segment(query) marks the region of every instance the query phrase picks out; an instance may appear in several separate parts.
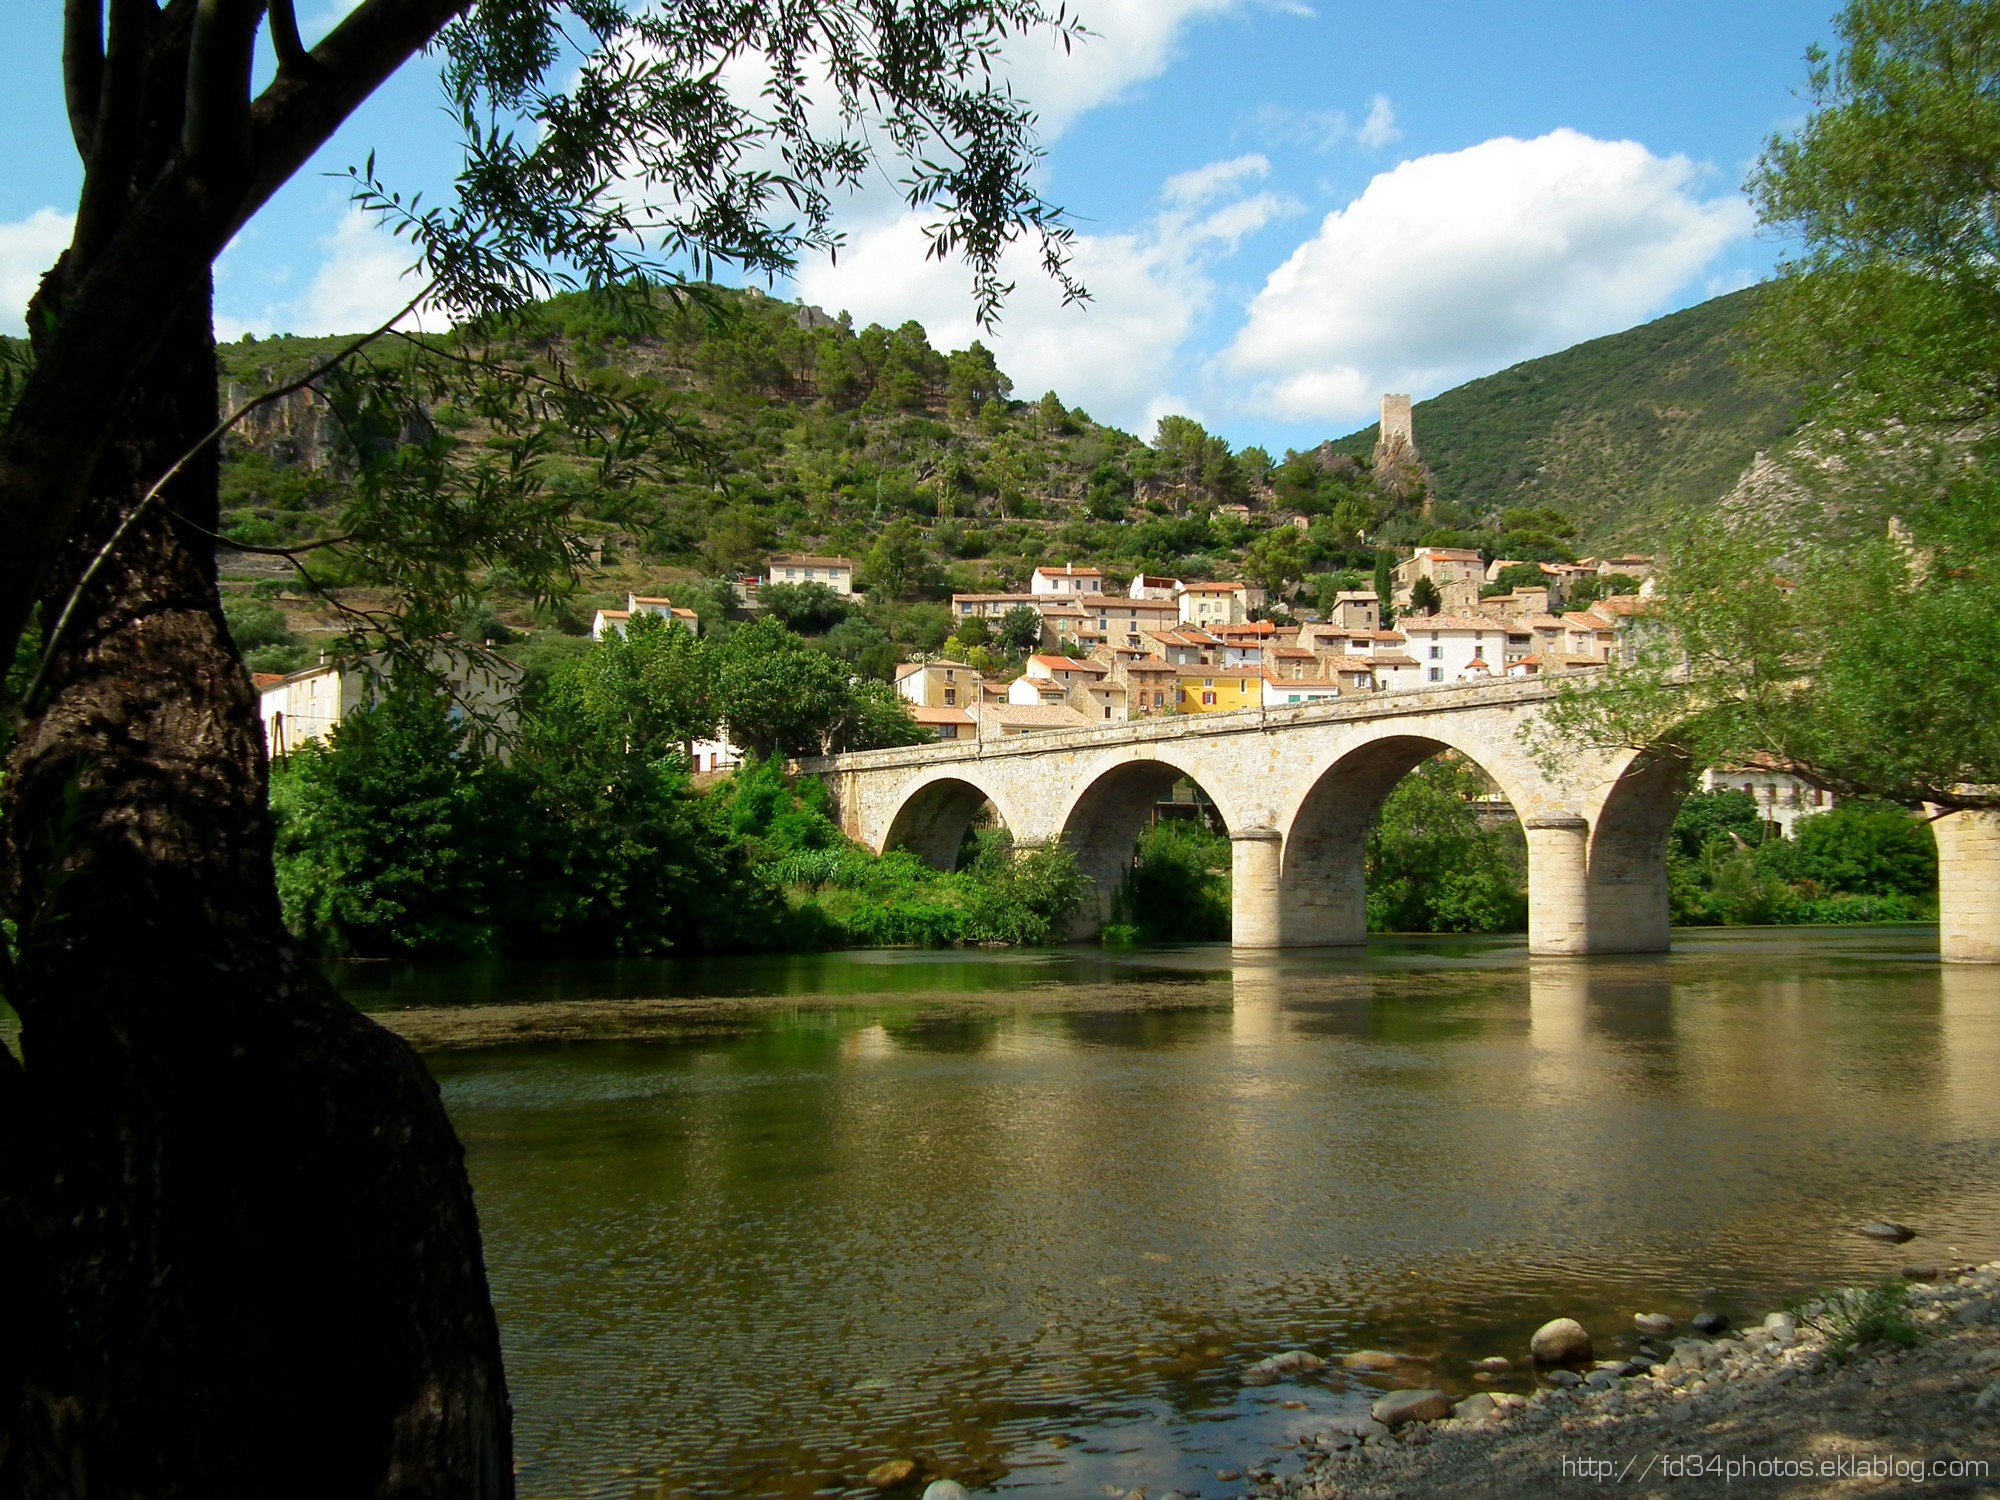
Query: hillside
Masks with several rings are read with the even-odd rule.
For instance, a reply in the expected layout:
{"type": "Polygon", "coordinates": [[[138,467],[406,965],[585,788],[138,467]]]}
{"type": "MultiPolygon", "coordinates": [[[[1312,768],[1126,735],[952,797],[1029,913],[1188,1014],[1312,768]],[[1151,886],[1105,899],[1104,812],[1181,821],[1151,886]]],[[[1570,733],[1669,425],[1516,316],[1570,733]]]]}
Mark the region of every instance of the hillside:
{"type": "MultiPolygon", "coordinates": [[[[1792,392],[1753,380],[1735,362],[1744,347],[1741,325],[1760,294],[1754,287],[1467,383],[1414,407],[1416,441],[1435,478],[1439,498],[1478,509],[1551,505],[1575,519],[1585,551],[1644,544],[1662,513],[1676,507],[1702,508],[1726,493],[1758,452],[1776,447],[1798,424],[1798,401],[1792,392]]],[[[1358,455],[1373,451],[1375,426],[1336,441],[1337,451],[1358,455]]]]}

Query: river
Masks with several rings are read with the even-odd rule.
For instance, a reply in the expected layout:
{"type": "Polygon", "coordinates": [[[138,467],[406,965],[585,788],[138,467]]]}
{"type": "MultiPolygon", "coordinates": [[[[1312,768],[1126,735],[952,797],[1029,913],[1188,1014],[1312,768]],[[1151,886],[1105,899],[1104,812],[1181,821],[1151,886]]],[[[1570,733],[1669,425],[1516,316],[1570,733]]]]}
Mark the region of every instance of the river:
{"type": "Polygon", "coordinates": [[[1671,957],[1531,960],[1518,939],[1376,940],[1366,952],[1232,955],[1228,949],[882,952],[683,962],[344,969],[346,992],[421,1040],[470,1155],[517,1413],[516,1446],[523,1497],[863,1495],[869,1467],[902,1456],[997,1494],[1240,1493],[1216,1475],[1275,1458],[1314,1421],[1362,1408],[1385,1377],[1338,1372],[1246,1387],[1243,1369],[1274,1351],[1383,1349],[1420,1357],[1406,1381],[1469,1390],[1472,1357],[1519,1354],[1546,1317],[1577,1315],[1612,1348],[1636,1310],[1757,1316],[1814,1286],[1929,1263],[2000,1258],[2000,969],[1939,966],[1933,929],[1679,932],[1671,957]],[[1921,1237],[1893,1248],[1854,1232],[1881,1217],[1914,1225],[1921,1237]]]}

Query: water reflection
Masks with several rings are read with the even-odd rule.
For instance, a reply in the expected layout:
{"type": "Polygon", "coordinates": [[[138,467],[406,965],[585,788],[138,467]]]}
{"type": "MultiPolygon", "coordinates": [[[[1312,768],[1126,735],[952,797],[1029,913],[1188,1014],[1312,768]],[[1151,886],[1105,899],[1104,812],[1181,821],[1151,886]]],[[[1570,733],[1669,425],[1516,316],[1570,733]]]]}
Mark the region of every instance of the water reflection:
{"type": "MultiPolygon", "coordinates": [[[[870,1464],[908,1454],[975,1484],[1073,1494],[1101,1486],[1218,1490],[1214,1470],[1256,1462],[1324,1413],[1361,1405],[1382,1376],[1345,1376],[1246,1390],[1242,1368],[1278,1348],[1393,1347],[1422,1357],[1410,1377],[1463,1387],[1466,1359],[1518,1347],[1552,1309],[1577,1314],[1610,1337],[1640,1304],[1685,1315],[1708,1286],[1737,1312],[1761,1312],[1806,1284],[1893,1269],[1910,1253],[2000,1255],[2000,973],[1920,962],[1925,933],[1704,936],[1662,959],[1530,961],[1517,944],[1454,942],[1238,961],[1223,948],[1117,955],[843,956],[740,974],[649,970],[699,1021],[670,1040],[511,1047],[433,1057],[475,1172],[517,1402],[524,1496],[557,1496],[857,1494],[870,1464]],[[1851,1226],[1884,1215],[1917,1225],[1926,1237],[1900,1253],[1859,1238],[1851,1226]],[[784,1001],[741,1004],[759,974],[784,1001]]],[[[559,989],[603,999],[601,970],[581,978],[433,975],[437,994],[508,1006],[559,989]]],[[[384,975],[374,993],[421,1001],[423,986],[384,975]]]]}

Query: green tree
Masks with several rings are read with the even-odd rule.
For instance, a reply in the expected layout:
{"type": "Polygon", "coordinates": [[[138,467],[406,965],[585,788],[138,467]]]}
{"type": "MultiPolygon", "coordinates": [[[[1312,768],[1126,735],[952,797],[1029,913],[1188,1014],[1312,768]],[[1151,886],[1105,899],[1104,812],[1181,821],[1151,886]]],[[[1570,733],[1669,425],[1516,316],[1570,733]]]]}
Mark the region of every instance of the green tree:
{"type": "Polygon", "coordinates": [[[1392,627],[1395,619],[1395,607],[1393,603],[1393,560],[1388,552],[1377,553],[1374,565],[1373,586],[1377,599],[1382,628],[1386,630],[1392,627]]]}
{"type": "Polygon", "coordinates": [[[1442,604],[1441,593],[1433,580],[1428,576],[1419,576],[1411,585],[1409,608],[1414,613],[1424,615],[1435,615],[1442,604]]]}
{"type": "Polygon", "coordinates": [[[1927,900],[1937,891],[1937,845],[1927,825],[1904,809],[1881,803],[1853,802],[1798,820],[1787,870],[1792,881],[1810,881],[1825,891],[1863,895],[1901,895],[1927,900]]]}
{"type": "Polygon", "coordinates": [[[1487,789],[1483,778],[1466,763],[1446,754],[1423,764],[1400,782],[1385,801],[1366,848],[1367,912],[1370,930],[1410,932],[1466,932],[1518,930],[1526,925],[1524,848],[1510,843],[1501,831],[1484,827],[1473,800],[1487,789]]]}
{"type": "Polygon", "coordinates": [[[1231,847],[1228,839],[1197,820],[1176,818],[1161,821],[1140,835],[1134,865],[1118,895],[1114,918],[1137,928],[1148,941],[1224,941],[1231,933],[1231,847]]]}
{"type": "Polygon", "coordinates": [[[739,627],[717,653],[715,706],[733,741],[759,757],[821,754],[830,733],[849,711],[850,695],[848,670],[831,656],[806,644],[774,620],[764,619],[739,627]]]}
{"type": "Polygon", "coordinates": [[[82,1473],[104,1494],[250,1494],[311,1455],[313,1486],[330,1493],[502,1497],[513,1493],[510,1408],[469,1183],[437,1090],[411,1049],[342,1000],[282,933],[256,703],[225,630],[216,579],[218,366],[210,308],[214,260],[377,88],[428,48],[467,140],[452,196],[417,208],[358,163],[350,179],[359,205],[399,230],[430,300],[459,319],[446,339],[413,335],[380,361],[354,346],[316,377],[354,438],[355,477],[338,492],[310,576],[367,576],[381,586],[372,620],[400,645],[447,626],[501,561],[534,593],[557,593],[581,564],[572,508],[589,492],[616,500],[654,447],[688,456],[699,442],[636,395],[506,363],[507,337],[552,290],[586,284],[631,323],[653,319],[685,264],[782,274],[805,248],[831,244],[832,191],[868,168],[872,140],[893,143],[939,251],[968,257],[982,316],[998,304],[1001,251],[1025,232],[1061,264],[1065,229],[1032,188],[1033,118],[982,66],[1003,37],[1050,21],[1037,0],[910,9],[831,0],[800,25],[796,6],[699,0],[659,8],[536,0],[359,0],[317,37],[301,36],[292,3],[66,4],[58,77],[84,171],[72,239],[29,309],[32,367],[0,400],[0,661],[38,626],[41,657],[10,710],[0,881],[16,942],[3,984],[22,1025],[22,1055],[0,1054],[0,1112],[35,1151],[12,1159],[0,1246],[19,1311],[7,1334],[15,1397],[0,1407],[0,1451],[19,1482],[82,1473]],[[482,439],[463,448],[419,409],[448,386],[481,394],[482,439]],[[732,55],[769,63],[763,97],[739,102],[714,62],[732,55]],[[579,458],[594,474],[588,489],[558,482],[579,458]]]}
{"type": "Polygon", "coordinates": [[[1243,571],[1250,580],[1265,589],[1274,604],[1289,599],[1292,588],[1304,575],[1299,533],[1291,526],[1277,526],[1264,531],[1248,548],[1243,558],[1243,571]]]}
{"type": "Polygon", "coordinates": [[[620,750],[656,758],[685,748],[694,739],[711,737],[716,731],[715,666],[710,648],[682,625],[651,614],[638,614],[628,621],[624,632],[611,631],[581,656],[556,668],[541,698],[543,721],[560,720],[589,727],[589,734],[620,750]]]}
{"type": "Polygon", "coordinates": [[[999,644],[1014,654],[1025,654],[1037,650],[1041,642],[1043,623],[1040,615],[1031,605],[1015,605],[1001,616],[994,634],[999,644]]]}
{"type": "Polygon", "coordinates": [[[291,755],[272,783],[279,892],[288,926],[320,951],[378,958],[489,955],[499,950],[492,890],[503,864],[486,837],[481,802],[485,767],[431,683],[404,676],[372,706],[348,716],[325,743],[309,742],[291,755]]]}
{"type": "Polygon", "coordinates": [[[905,516],[888,524],[864,556],[863,569],[871,597],[890,602],[908,597],[924,584],[930,568],[930,554],[916,525],[905,516]]]}
{"type": "Polygon", "coordinates": [[[2000,806],[2000,677],[1990,667],[2000,643],[2000,478],[1979,424],[1994,409],[1991,373],[2000,357],[2000,246],[1986,164],[2000,149],[2000,10],[1969,0],[1924,4],[1855,0],[1837,15],[1838,54],[1808,54],[1813,109],[1799,130],[1772,140],[1750,184],[1765,224],[1797,245],[1752,333],[1767,369],[1813,388],[1814,450],[1791,458],[1797,491],[1727,527],[1686,525],[1675,536],[1649,615],[1655,645],[1643,662],[1572,696],[1558,717],[1572,734],[1607,743],[1671,743],[1697,764],[1737,763],[1758,751],[1779,755],[1812,784],[1842,795],[1952,808],[2000,806]],[[1922,642],[1922,669],[1910,666],[1911,642],[1922,642]]]}
{"type": "Polygon", "coordinates": [[[814,581],[795,584],[768,584],[759,590],[758,601],[766,612],[796,633],[807,635],[824,634],[846,619],[850,611],[849,603],[827,584],[814,581]]]}

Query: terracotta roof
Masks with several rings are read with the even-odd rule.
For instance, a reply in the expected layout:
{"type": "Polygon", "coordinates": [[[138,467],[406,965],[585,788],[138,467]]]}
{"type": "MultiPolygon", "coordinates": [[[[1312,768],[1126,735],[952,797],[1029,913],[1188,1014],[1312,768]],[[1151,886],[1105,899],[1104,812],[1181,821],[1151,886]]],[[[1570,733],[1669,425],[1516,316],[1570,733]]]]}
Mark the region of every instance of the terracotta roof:
{"type": "Polygon", "coordinates": [[[1497,620],[1471,616],[1455,616],[1440,614],[1426,617],[1414,617],[1404,622],[1405,632],[1440,631],[1458,631],[1493,632],[1505,629],[1497,620]]]}
{"type": "Polygon", "coordinates": [[[283,683],[286,679],[286,674],[257,672],[252,674],[253,685],[257,690],[261,691],[283,683]]]}
{"type": "Polygon", "coordinates": [[[1421,664],[1415,659],[1405,655],[1390,653],[1376,653],[1372,659],[1372,665],[1378,668],[1385,667],[1394,668],[1415,667],[1421,664]]]}
{"type": "Polygon", "coordinates": [[[1225,678],[1236,679],[1262,676],[1264,669],[1258,666],[1244,665],[1223,667],[1198,664],[1184,664],[1174,668],[1181,677],[1225,678]]]}
{"type": "Polygon", "coordinates": [[[934,726],[951,724],[960,725],[971,725],[974,718],[964,709],[953,707],[931,707],[913,704],[910,710],[912,718],[920,725],[934,726]]]}
{"type": "Polygon", "coordinates": [[[1192,626],[1178,629],[1146,631],[1153,639],[1169,644],[1203,647],[1219,647],[1223,642],[1211,635],[1192,626]]]}
{"type": "Polygon", "coordinates": [[[1088,568],[1076,568],[1070,564],[1060,568],[1048,567],[1038,567],[1033,571],[1036,575],[1048,577],[1103,577],[1099,570],[1088,568]]]}
{"type": "Polygon", "coordinates": [[[1140,587],[1173,588],[1179,586],[1179,580],[1173,578],[1150,575],[1141,575],[1135,581],[1140,587]]]}
{"type": "Polygon", "coordinates": [[[894,680],[899,682],[910,676],[920,672],[924,669],[924,663],[913,662],[900,664],[896,668],[894,674],[894,680]]]}
{"type": "Polygon", "coordinates": [[[1592,612],[1609,611],[1615,615],[1628,617],[1649,611],[1652,601],[1636,595],[1620,595],[1601,598],[1591,606],[1592,612]]]}
{"type": "Polygon", "coordinates": [[[606,619],[629,619],[632,611],[617,609],[602,609],[597,611],[597,615],[606,619]]]}
{"type": "Polygon", "coordinates": [[[1247,586],[1241,582],[1206,582],[1190,583],[1183,586],[1182,593],[1230,593],[1245,590],[1247,586]]]}
{"type": "Polygon", "coordinates": [[[1004,592],[1002,593],[956,593],[951,596],[953,604],[964,602],[976,602],[987,603],[1012,601],[1018,603],[1032,604],[1037,601],[1049,597],[1022,592],[1004,592]]]}
{"type": "Polygon", "coordinates": [[[1376,665],[1376,659],[1340,655],[1325,657],[1325,663],[1335,671],[1371,673],[1376,665]]]}
{"type": "Polygon", "coordinates": [[[1588,611],[1574,611],[1565,613],[1562,617],[1562,623],[1566,628],[1575,629],[1606,630],[1616,629],[1612,623],[1588,611]]]}
{"type": "Polygon", "coordinates": [[[1297,647],[1279,647],[1273,649],[1273,656],[1279,658],[1302,658],[1315,661],[1318,657],[1314,651],[1297,647]]]}
{"type": "Polygon", "coordinates": [[[1528,617],[1515,623],[1534,629],[1556,629],[1563,628],[1564,624],[1562,619],[1552,614],[1542,614],[1528,617]]]}
{"type": "Polygon", "coordinates": [[[980,720],[999,727],[1048,728],[1084,727],[1093,722],[1075,709],[1062,705],[1015,705],[1006,703],[980,704],[980,720]]]}
{"type": "Polygon", "coordinates": [[[1032,664],[1038,664],[1052,671],[1075,671],[1101,675],[1109,670],[1104,664],[1082,659],[1076,659],[1058,655],[1036,654],[1027,659],[1032,664]]]}
{"type": "Polygon", "coordinates": [[[852,568],[853,564],[850,558],[808,555],[772,555],[769,560],[769,565],[773,567],[783,565],[852,568]]]}
{"type": "Polygon", "coordinates": [[[1424,556],[1441,560],[1475,560],[1480,555],[1476,549],[1469,549],[1434,547],[1418,547],[1412,556],[1424,556]]]}

